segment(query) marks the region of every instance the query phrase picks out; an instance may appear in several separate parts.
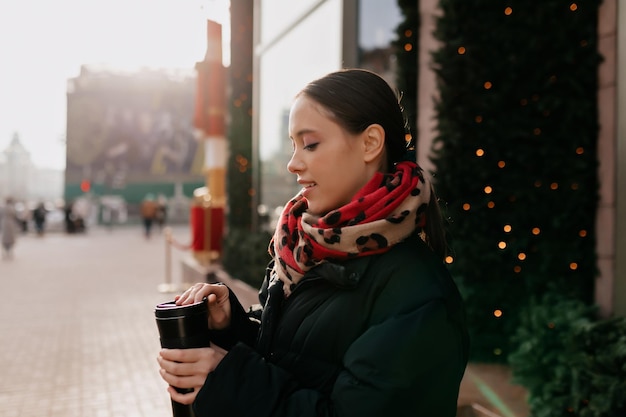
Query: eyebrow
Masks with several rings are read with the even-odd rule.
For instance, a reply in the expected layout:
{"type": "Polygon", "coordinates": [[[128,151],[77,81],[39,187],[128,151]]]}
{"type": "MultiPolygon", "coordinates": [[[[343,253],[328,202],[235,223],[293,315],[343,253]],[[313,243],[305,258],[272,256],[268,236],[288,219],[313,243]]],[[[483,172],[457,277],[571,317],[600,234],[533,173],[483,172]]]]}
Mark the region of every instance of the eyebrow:
{"type": "MultiPolygon", "coordinates": [[[[302,129],[297,132],[296,133],[295,137],[300,137],[306,134],[311,133],[316,133],[317,131],[313,129],[307,128],[306,129],[302,129]]],[[[293,135],[288,136],[292,139],[293,139],[293,135]]]]}

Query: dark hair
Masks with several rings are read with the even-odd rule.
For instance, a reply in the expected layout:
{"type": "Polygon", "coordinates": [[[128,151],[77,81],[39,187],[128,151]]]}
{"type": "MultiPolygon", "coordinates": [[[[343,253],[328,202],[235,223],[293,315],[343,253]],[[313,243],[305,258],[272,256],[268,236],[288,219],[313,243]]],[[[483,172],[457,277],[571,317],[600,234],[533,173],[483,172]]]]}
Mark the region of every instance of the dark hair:
{"type": "MultiPolygon", "coordinates": [[[[362,133],[370,124],[380,124],[385,132],[385,146],[387,157],[387,170],[392,171],[395,164],[404,160],[409,160],[406,153],[414,148],[414,139],[407,140],[408,126],[400,101],[400,95],[395,93],[387,82],[374,72],[361,69],[343,69],[326,75],[308,84],[298,95],[304,95],[323,106],[337,123],[352,134],[362,133]]],[[[428,220],[424,229],[426,243],[442,258],[445,257],[447,249],[442,217],[437,197],[431,184],[431,195],[426,215],[428,220]]],[[[415,163],[415,156],[411,151],[412,159],[415,163]]]]}
{"type": "Polygon", "coordinates": [[[355,134],[361,133],[372,124],[380,124],[385,132],[385,145],[387,156],[387,170],[393,170],[393,165],[405,159],[407,148],[406,134],[407,128],[398,96],[384,79],[373,72],[361,69],[343,69],[329,74],[308,84],[298,95],[305,95],[318,103],[330,112],[335,121],[350,133],[355,134]]]}

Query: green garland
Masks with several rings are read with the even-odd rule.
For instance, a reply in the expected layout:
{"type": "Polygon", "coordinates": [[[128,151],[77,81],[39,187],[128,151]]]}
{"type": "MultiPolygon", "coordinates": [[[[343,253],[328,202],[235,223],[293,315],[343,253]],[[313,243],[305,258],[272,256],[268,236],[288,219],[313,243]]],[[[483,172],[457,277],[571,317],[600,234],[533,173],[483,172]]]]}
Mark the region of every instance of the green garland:
{"type": "Polygon", "coordinates": [[[229,76],[231,90],[228,96],[230,100],[229,112],[231,119],[229,123],[228,141],[230,146],[227,167],[227,178],[226,182],[229,205],[228,212],[228,230],[239,228],[250,231],[252,223],[252,196],[254,192],[252,180],[253,173],[252,138],[252,71],[253,67],[252,38],[253,29],[252,8],[246,0],[231,0],[231,61],[229,76]]]}
{"type": "Polygon", "coordinates": [[[597,72],[600,59],[597,49],[597,27],[599,0],[568,1],[560,0],[511,0],[505,3],[491,0],[440,0],[441,16],[437,21],[435,36],[443,45],[433,54],[440,96],[436,104],[438,127],[433,159],[439,196],[445,201],[451,221],[449,236],[453,254],[450,266],[465,298],[472,341],[472,360],[503,362],[512,349],[510,338],[519,323],[519,311],[530,297],[551,291],[591,304],[596,273],[595,218],[598,197],[597,158],[598,117],[597,112],[597,72]]]}
{"type": "Polygon", "coordinates": [[[407,130],[415,137],[417,131],[416,124],[418,116],[417,97],[418,70],[419,32],[419,2],[412,0],[398,0],[398,5],[405,19],[400,23],[396,29],[396,39],[393,43],[397,65],[396,78],[397,89],[402,93],[402,98],[401,102],[405,116],[407,120],[407,130]]]}
{"type": "Polygon", "coordinates": [[[224,243],[223,264],[229,274],[255,287],[259,287],[264,276],[264,270],[270,259],[267,249],[271,235],[262,231],[254,231],[252,222],[255,212],[252,207],[255,190],[253,183],[253,169],[258,169],[252,162],[252,117],[253,21],[252,8],[248,0],[231,0],[231,32],[230,101],[229,146],[230,146],[226,180],[228,201],[227,232],[224,243]]]}

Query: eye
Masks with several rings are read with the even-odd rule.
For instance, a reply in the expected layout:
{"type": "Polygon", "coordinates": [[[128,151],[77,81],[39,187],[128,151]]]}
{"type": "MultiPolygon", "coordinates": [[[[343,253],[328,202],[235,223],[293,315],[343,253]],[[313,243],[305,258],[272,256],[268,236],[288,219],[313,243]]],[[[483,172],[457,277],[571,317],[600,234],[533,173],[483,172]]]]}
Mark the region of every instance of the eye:
{"type": "Polygon", "coordinates": [[[319,143],[317,142],[315,142],[304,146],[303,149],[308,150],[315,150],[315,149],[319,143]]]}

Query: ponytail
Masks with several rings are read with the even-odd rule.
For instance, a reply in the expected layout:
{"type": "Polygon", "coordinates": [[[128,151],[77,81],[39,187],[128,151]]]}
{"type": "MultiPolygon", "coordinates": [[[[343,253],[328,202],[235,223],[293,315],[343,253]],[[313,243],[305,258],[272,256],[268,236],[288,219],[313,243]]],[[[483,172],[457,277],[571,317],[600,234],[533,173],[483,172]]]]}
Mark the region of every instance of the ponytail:
{"type": "Polygon", "coordinates": [[[445,230],[443,222],[443,218],[438,199],[431,183],[430,198],[426,213],[426,224],[423,229],[425,241],[432,250],[444,261],[448,253],[448,246],[446,240],[445,230]]]}

